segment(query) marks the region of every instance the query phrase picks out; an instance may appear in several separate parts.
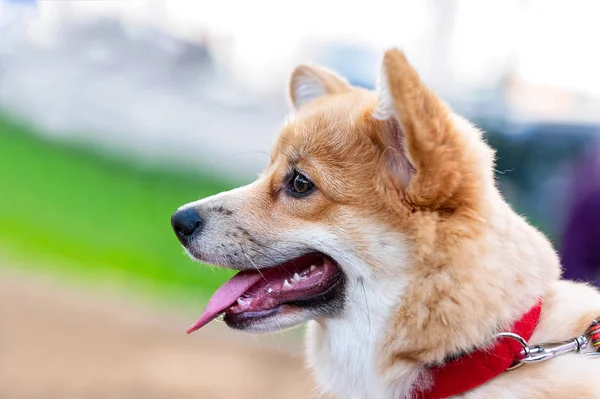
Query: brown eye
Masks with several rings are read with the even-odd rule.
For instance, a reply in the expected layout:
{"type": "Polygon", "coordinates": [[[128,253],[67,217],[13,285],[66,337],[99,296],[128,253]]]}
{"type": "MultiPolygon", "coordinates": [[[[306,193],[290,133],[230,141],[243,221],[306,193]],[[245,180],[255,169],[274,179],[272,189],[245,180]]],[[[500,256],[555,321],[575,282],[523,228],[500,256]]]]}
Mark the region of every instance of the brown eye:
{"type": "Polygon", "coordinates": [[[314,189],[314,185],[306,176],[296,170],[292,175],[292,179],[290,181],[290,189],[293,196],[300,197],[309,194],[314,189]]]}

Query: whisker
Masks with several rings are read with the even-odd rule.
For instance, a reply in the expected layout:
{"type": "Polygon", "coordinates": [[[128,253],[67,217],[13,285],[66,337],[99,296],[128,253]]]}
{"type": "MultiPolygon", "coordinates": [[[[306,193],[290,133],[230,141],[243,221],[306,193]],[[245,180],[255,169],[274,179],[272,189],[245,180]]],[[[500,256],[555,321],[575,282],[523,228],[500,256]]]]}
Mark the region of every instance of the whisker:
{"type": "Polygon", "coordinates": [[[240,244],[239,244],[241,252],[250,262],[253,266],[259,273],[263,279],[264,281],[268,283],[268,281],[264,276],[260,269],[258,268],[254,262],[248,255],[244,250],[242,245],[240,244]]]}
{"type": "MultiPolygon", "coordinates": [[[[268,253],[262,252],[257,249],[258,247],[262,250],[270,250],[278,253],[282,255],[282,262],[276,261],[272,262],[273,264],[285,262],[287,260],[285,254],[279,250],[273,247],[260,243],[256,241],[250,241],[257,246],[252,248],[252,249],[264,256],[266,258],[271,258],[268,253]]],[[[284,269],[288,274],[291,278],[292,276],[288,269],[284,269]]],[[[296,271],[298,271],[298,268],[296,263],[292,262],[292,264],[296,267],[296,271]]]]}

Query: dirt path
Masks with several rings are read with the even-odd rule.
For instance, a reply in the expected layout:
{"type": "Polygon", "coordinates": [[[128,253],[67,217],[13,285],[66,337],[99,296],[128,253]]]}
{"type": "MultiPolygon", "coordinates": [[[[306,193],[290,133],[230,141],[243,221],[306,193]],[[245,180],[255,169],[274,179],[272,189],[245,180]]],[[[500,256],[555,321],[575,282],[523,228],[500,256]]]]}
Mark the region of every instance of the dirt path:
{"type": "Polygon", "coordinates": [[[280,342],[288,351],[276,348],[272,337],[267,341],[232,333],[220,325],[190,336],[181,333],[186,324],[180,316],[176,317],[149,313],[148,309],[129,307],[68,290],[59,285],[44,283],[6,273],[0,268],[0,398],[201,398],[205,399],[238,398],[251,399],[310,398],[312,389],[311,379],[303,368],[301,351],[297,342],[284,339],[280,342]]]}

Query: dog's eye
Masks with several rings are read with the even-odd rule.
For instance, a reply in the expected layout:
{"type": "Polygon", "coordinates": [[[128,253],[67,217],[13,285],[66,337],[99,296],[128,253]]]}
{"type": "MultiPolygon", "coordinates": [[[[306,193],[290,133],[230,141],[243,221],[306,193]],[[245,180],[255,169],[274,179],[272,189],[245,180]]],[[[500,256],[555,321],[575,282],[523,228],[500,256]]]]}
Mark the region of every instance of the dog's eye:
{"type": "Polygon", "coordinates": [[[309,194],[314,189],[314,185],[305,175],[295,170],[290,180],[289,187],[293,196],[300,197],[309,194]]]}

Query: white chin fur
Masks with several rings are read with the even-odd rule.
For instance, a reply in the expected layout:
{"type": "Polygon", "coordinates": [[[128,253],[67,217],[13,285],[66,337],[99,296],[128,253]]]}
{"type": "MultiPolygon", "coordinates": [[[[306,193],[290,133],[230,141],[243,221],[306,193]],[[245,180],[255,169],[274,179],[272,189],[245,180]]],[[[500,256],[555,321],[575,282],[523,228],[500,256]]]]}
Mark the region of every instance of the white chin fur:
{"type": "Polygon", "coordinates": [[[291,310],[286,310],[283,312],[253,323],[247,327],[240,330],[251,333],[267,333],[278,332],[296,327],[305,322],[311,318],[309,312],[302,309],[295,309],[291,310]]]}
{"type": "Polygon", "coordinates": [[[402,277],[403,265],[407,263],[408,249],[402,236],[368,220],[355,220],[356,224],[362,227],[362,248],[368,248],[358,253],[353,238],[340,236],[324,226],[309,228],[294,232],[296,240],[310,242],[316,250],[327,254],[336,260],[346,275],[347,282],[345,310],[342,316],[313,322],[309,330],[307,351],[309,362],[315,370],[315,376],[324,390],[344,398],[353,398],[378,399],[387,397],[390,389],[377,371],[376,356],[380,340],[385,332],[392,312],[399,304],[407,279],[402,277]],[[390,269],[392,264],[399,276],[376,276],[376,270],[390,269]],[[363,259],[364,253],[377,254],[375,259],[363,259]]]}

